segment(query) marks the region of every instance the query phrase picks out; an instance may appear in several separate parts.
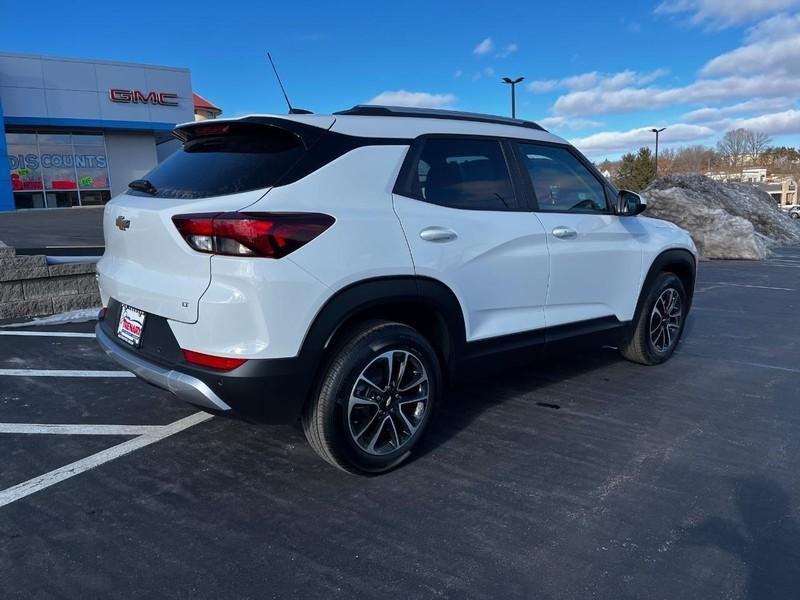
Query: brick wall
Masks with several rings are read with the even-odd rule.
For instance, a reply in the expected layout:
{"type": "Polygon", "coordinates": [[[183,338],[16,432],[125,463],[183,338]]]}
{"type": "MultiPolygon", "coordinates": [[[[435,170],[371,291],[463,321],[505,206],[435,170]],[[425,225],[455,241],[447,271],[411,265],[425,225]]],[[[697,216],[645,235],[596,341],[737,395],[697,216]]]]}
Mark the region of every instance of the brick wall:
{"type": "Polygon", "coordinates": [[[100,307],[100,298],[95,276],[95,263],[77,263],[48,265],[45,256],[17,256],[13,248],[0,245],[0,320],[49,315],[72,310],[96,307],[100,307]]]}

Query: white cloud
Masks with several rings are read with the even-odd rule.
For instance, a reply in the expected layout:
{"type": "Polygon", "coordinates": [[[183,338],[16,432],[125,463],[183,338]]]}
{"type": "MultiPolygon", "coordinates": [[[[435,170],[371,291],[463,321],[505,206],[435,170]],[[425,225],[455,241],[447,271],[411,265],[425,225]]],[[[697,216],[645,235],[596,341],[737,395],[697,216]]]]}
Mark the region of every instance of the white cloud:
{"type": "Polygon", "coordinates": [[[505,58],[518,51],[518,45],[515,43],[510,43],[504,47],[501,51],[495,55],[500,58],[505,58]]]}
{"type": "Polygon", "coordinates": [[[494,47],[491,37],[487,37],[476,46],[473,50],[473,54],[480,56],[486,55],[492,51],[494,47]]]}
{"type": "Polygon", "coordinates": [[[631,85],[646,85],[666,75],[667,71],[663,69],[657,69],[651,72],[641,73],[631,70],[608,74],[594,71],[576,75],[557,80],[540,80],[529,83],[526,89],[535,93],[544,93],[559,89],[573,91],[588,90],[593,88],[610,90],[618,89],[631,85]]]}
{"type": "MultiPolygon", "coordinates": [[[[602,132],[585,137],[571,140],[573,144],[590,157],[596,157],[611,153],[635,150],[639,147],[654,143],[654,135],[650,127],[644,127],[622,132],[612,131],[602,132]]],[[[696,141],[708,138],[715,133],[710,127],[687,124],[676,124],[668,127],[660,136],[660,141],[667,143],[683,143],[696,141]]]]}
{"type": "Polygon", "coordinates": [[[791,15],[781,13],[762,21],[748,30],[746,40],[750,42],[767,41],[777,39],[781,39],[796,36],[800,27],[800,13],[791,15]]]}
{"type": "Polygon", "coordinates": [[[496,73],[493,67],[486,67],[480,71],[475,72],[472,77],[472,81],[477,81],[483,78],[484,76],[488,78],[492,78],[496,76],[496,73]]]}
{"type": "Polygon", "coordinates": [[[586,119],[555,116],[537,120],[537,123],[546,128],[555,130],[570,131],[593,129],[603,126],[603,123],[586,119]]]}
{"type": "Polygon", "coordinates": [[[689,22],[694,25],[706,25],[717,28],[722,28],[756,21],[766,15],[800,6],[800,0],[663,0],[655,9],[655,14],[668,15],[680,15],[689,17],[689,22]]]}
{"type": "MultiPolygon", "coordinates": [[[[800,110],[793,109],[784,111],[746,118],[726,119],[704,125],[688,124],[682,123],[668,126],[660,136],[660,141],[666,145],[704,141],[715,135],[731,129],[744,128],[763,132],[770,135],[800,134],[800,110]]],[[[607,131],[580,138],[572,139],[571,142],[589,157],[600,157],[608,154],[633,151],[642,146],[654,143],[654,135],[649,126],[625,131],[607,131]]]]}
{"type": "Polygon", "coordinates": [[[591,115],[656,109],[676,105],[684,105],[698,103],[717,103],[739,98],[770,98],[800,95],[800,78],[788,77],[776,77],[771,74],[763,74],[750,77],[730,77],[718,79],[702,79],[686,86],[670,88],[647,87],[643,88],[627,87],[622,89],[608,90],[598,88],[582,91],[571,92],[558,98],[554,105],[554,114],[559,115],[591,115]]]}
{"type": "Polygon", "coordinates": [[[739,128],[743,128],[766,133],[772,135],[796,134],[800,133],[800,110],[793,109],[781,112],[762,115],[754,117],[735,119],[720,122],[717,125],[720,131],[739,128]]]}
{"type": "MultiPolygon", "coordinates": [[[[668,126],[661,139],[665,144],[709,143],[726,130],[741,127],[761,131],[773,136],[800,135],[800,12],[778,13],[800,4],[800,0],[663,0],[656,11],[661,14],[684,15],[691,23],[712,27],[750,24],[739,47],[713,57],[702,66],[696,79],[675,84],[663,78],[667,71],[640,72],[628,70],[612,73],[592,71],[558,79],[547,79],[530,82],[526,88],[533,93],[559,92],[548,117],[540,122],[546,127],[564,131],[601,128],[602,124],[593,121],[593,115],[653,111],[684,106],[692,108],[676,124],[662,123],[668,126]]],[[[649,126],[622,131],[600,131],[571,141],[590,156],[600,156],[632,150],[655,141],[649,126]]]]}
{"type": "MultiPolygon", "coordinates": [[[[781,99],[777,104],[771,104],[751,110],[777,110],[788,107],[784,99],[800,97],[800,13],[776,15],[765,19],[748,29],[743,44],[739,47],[709,60],[700,70],[699,78],[688,84],[676,86],[652,85],[667,72],[660,70],[644,73],[627,70],[613,74],[591,72],[562,79],[533,82],[529,87],[530,91],[542,93],[560,89],[567,90],[555,102],[552,113],[556,116],[580,116],[662,109],[667,107],[697,104],[703,105],[734,104],[738,101],[763,101],[781,99]]],[[[705,14],[723,15],[725,7],[731,7],[734,3],[696,2],[685,0],[672,0],[660,4],[660,11],[686,11],[702,5],[705,14]]],[[[749,0],[740,0],[735,6],[746,5],[752,11],[767,10],[767,6],[779,6],[767,0],[755,4],[749,0]]],[[[690,119],[695,122],[735,115],[698,112],[690,119]]]]}
{"type": "Polygon", "coordinates": [[[598,84],[600,79],[600,74],[596,71],[592,72],[576,75],[565,78],[556,83],[559,88],[565,88],[570,90],[581,89],[588,89],[598,84]]]}
{"type": "Polygon", "coordinates": [[[554,90],[559,87],[559,80],[538,80],[529,83],[526,87],[530,91],[536,93],[546,93],[554,90]]]}
{"type": "Polygon", "coordinates": [[[795,101],[789,98],[769,98],[767,99],[758,99],[750,100],[732,105],[697,109],[686,114],[681,118],[688,123],[708,123],[721,120],[728,117],[741,114],[780,110],[788,108],[794,105],[795,101]]]}
{"type": "Polygon", "coordinates": [[[767,72],[785,76],[800,76],[800,13],[792,16],[782,15],[768,19],[749,30],[746,44],[734,50],[718,56],[706,64],[700,72],[705,76],[716,76],[755,74],[767,72]]]}
{"type": "Polygon", "coordinates": [[[384,91],[367,102],[367,104],[432,108],[439,108],[452,106],[458,99],[452,94],[433,94],[425,92],[412,92],[400,89],[396,91],[384,91]]]}

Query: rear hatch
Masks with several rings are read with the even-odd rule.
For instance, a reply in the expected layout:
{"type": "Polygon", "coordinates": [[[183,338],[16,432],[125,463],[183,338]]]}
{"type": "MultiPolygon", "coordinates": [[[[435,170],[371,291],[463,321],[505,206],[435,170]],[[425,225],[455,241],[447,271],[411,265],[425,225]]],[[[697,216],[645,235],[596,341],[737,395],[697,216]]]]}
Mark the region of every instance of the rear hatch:
{"type": "Polygon", "coordinates": [[[313,125],[292,120],[269,117],[253,117],[234,121],[218,121],[180,126],[175,132],[183,141],[182,147],[121,195],[116,197],[106,206],[104,218],[105,254],[97,266],[103,295],[146,312],[188,323],[197,322],[199,301],[210,282],[210,255],[194,251],[181,236],[172,220],[175,215],[237,211],[253,204],[289,173],[333,122],[333,118],[307,118],[313,125]]]}

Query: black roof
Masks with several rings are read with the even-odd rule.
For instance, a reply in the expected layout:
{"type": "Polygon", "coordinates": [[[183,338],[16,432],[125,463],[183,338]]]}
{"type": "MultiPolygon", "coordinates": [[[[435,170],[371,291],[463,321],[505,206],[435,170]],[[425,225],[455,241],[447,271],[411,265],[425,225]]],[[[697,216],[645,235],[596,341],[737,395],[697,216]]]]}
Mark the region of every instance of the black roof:
{"type": "Polygon", "coordinates": [[[488,123],[514,126],[546,131],[543,127],[534,122],[530,121],[500,116],[449,110],[408,107],[369,105],[357,105],[352,108],[332,113],[337,115],[408,117],[457,120],[488,123]]]}

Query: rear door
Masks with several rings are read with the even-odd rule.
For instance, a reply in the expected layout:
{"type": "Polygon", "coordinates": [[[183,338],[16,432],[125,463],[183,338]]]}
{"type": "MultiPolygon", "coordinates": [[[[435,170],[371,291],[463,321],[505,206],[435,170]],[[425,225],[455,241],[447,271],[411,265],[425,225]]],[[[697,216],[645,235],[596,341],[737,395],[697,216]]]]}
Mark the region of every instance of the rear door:
{"type": "Polygon", "coordinates": [[[105,253],[98,265],[99,282],[104,303],[111,297],[124,304],[171,319],[191,323],[198,319],[198,302],[210,283],[210,255],[194,251],[181,236],[172,221],[175,215],[236,211],[253,204],[284,176],[315,141],[307,138],[324,134],[325,128],[306,127],[305,138],[294,131],[291,122],[284,128],[276,124],[233,121],[203,123],[180,130],[185,139],[183,146],[143,178],[150,186],[141,185],[113,199],[106,207],[104,217],[105,253]]]}
{"type": "Polygon", "coordinates": [[[510,145],[497,139],[453,136],[428,136],[417,140],[412,146],[394,193],[394,206],[408,240],[416,273],[442,281],[457,295],[465,314],[468,341],[543,328],[547,286],[548,260],[544,229],[520,194],[518,179],[509,168],[510,145]]]}
{"type": "Polygon", "coordinates": [[[642,238],[646,235],[638,219],[618,216],[613,213],[606,191],[606,185],[572,149],[561,146],[530,142],[518,144],[523,173],[527,174],[537,202],[537,215],[546,233],[550,257],[549,288],[545,312],[548,327],[611,316],[624,320],[631,320],[637,299],[642,267],[642,238]]]}

